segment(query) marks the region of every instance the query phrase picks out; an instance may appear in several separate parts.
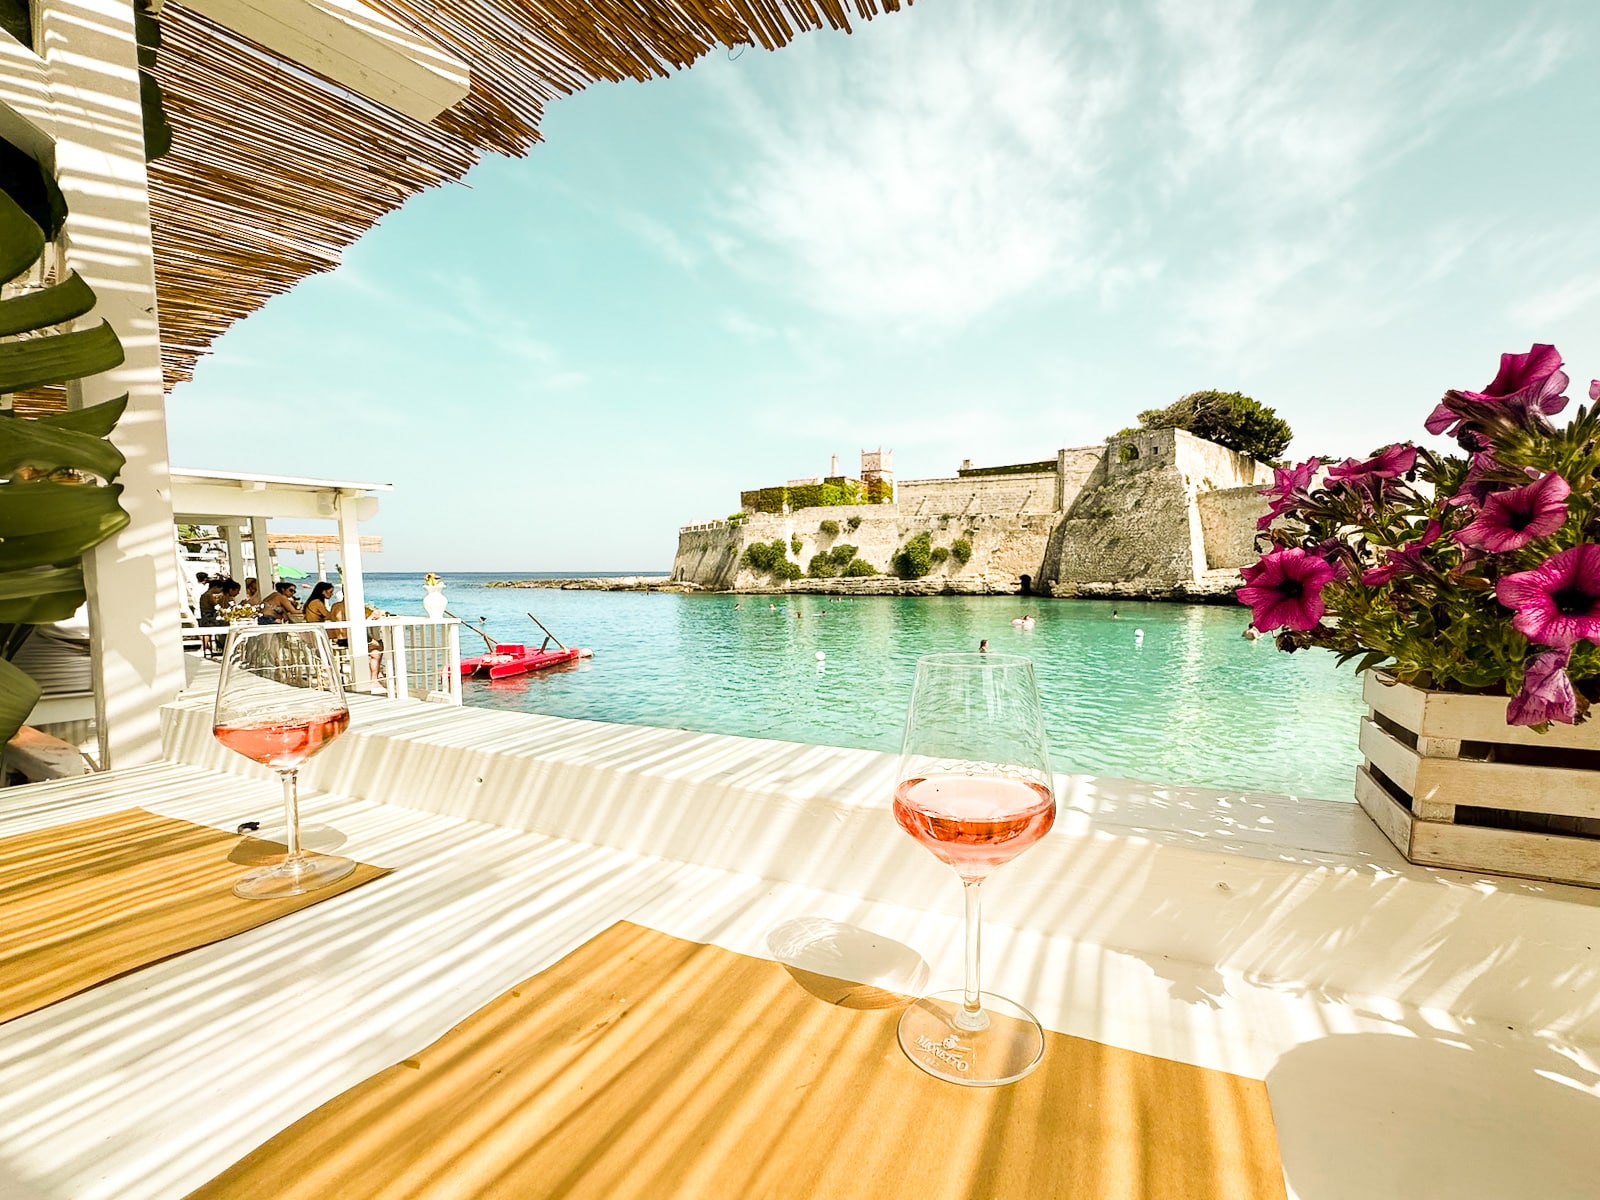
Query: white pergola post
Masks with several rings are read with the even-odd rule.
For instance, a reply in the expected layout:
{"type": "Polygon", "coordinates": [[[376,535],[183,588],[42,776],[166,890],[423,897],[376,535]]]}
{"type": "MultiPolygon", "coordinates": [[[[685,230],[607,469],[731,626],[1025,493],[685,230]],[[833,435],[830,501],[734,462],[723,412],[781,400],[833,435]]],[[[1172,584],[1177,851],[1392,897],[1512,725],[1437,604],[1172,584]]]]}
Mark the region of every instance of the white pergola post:
{"type": "Polygon", "coordinates": [[[366,648],[368,643],[359,533],[359,516],[361,501],[359,494],[341,490],[336,505],[340,545],[341,576],[346,619],[350,625],[349,636],[353,688],[358,691],[366,691],[370,685],[370,666],[366,648]]]}
{"type": "Polygon", "coordinates": [[[315,563],[316,581],[320,582],[326,578],[326,574],[324,550],[319,543],[315,548],[315,563]]]}
{"type": "Polygon", "coordinates": [[[260,593],[263,599],[273,588],[272,567],[266,520],[260,517],[252,517],[250,521],[251,537],[253,549],[254,567],[260,593]]]}
{"type": "Polygon", "coordinates": [[[242,584],[245,574],[245,563],[241,530],[237,523],[221,526],[226,542],[229,576],[242,584]]]}
{"type": "Polygon", "coordinates": [[[81,408],[127,393],[130,404],[111,438],[128,459],[120,477],[129,526],[85,555],[101,766],[122,767],[155,760],[162,754],[159,706],[174,697],[185,681],[180,638],[181,583],[177,577],[150,218],[134,28],[134,6],[127,0],[35,0],[36,30],[55,116],[55,168],[70,213],[63,235],[65,259],[93,287],[99,303],[89,319],[104,318],[118,332],[127,358],[121,367],[70,387],[69,404],[81,408]]]}

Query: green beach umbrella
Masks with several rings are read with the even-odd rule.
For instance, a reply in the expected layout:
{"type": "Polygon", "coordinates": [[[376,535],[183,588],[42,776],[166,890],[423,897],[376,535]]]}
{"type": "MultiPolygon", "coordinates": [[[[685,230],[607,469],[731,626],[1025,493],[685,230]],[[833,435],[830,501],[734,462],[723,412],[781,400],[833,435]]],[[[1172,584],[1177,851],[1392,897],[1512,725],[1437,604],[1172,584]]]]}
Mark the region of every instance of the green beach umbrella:
{"type": "Polygon", "coordinates": [[[277,578],[280,580],[286,580],[295,581],[307,579],[307,573],[293,566],[281,566],[277,568],[277,578]]]}

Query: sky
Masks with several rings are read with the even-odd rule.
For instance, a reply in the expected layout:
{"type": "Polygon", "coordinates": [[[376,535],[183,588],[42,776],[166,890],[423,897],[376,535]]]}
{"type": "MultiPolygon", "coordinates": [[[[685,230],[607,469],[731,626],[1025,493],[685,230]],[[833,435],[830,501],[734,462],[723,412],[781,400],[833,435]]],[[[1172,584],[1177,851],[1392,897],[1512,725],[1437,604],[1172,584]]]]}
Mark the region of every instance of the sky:
{"type": "Polygon", "coordinates": [[[1325,3],[1200,0],[1121,4],[926,0],[843,33],[817,32],[780,51],[716,52],[672,80],[597,86],[547,109],[542,143],[526,159],[485,159],[463,182],[416,196],[351,247],[337,271],[309,278],[230,330],[168,400],[174,465],[393,483],[368,531],[385,539],[367,570],[554,572],[667,569],[680,525],[727,516],[742,490],[858,466],[861,449],[885,448],[900,479],[951,476],[964,458],[988,465],[1052,458],[1057,448],[1097,444],[1147,410],[1204,387],[1241,391],[1274,408],[1297,432],[1290,454],[1352,455],[1412,436],[1444,389],[1486,385],[1504,352],[1552,341],[1566,356],[1575,403],[1600,370],[1600,88],[1594,81],[1600,14],[1589,1],[1325,3]]]}

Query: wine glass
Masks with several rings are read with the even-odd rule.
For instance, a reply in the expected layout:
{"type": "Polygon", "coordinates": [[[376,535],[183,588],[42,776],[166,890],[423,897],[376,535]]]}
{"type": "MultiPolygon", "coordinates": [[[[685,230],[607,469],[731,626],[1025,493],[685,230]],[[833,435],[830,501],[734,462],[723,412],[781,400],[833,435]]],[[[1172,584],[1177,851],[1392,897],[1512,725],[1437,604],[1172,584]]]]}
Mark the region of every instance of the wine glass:
{"type": "Polygon", "coordinates": [[[213,734],[223,746],[279,772],[283,785],[287,829],[285,858],[242,876],[233,887],[234,894],[247,899],[268,899],[298,895],[334,883],[355,869],[350,858],[302,851],[299,839],[297,769],[348,727],[349,712],[326,632],[315,625],[236,626],[229,632],[214,713],[213,734]]]}
{"type": "Polygon", "coordinates": [[[956,653],[924,656],[919,660],[899,763],[893,811],[900,827],[958,873],[964,888],[966,928],[965,989],[931,994],[909,1006],[899,1024],[899,1043],[909,1058],[928,1073],[965,1086],[989,1086],[1014,1082],[1035,1068],[1043,1056],[1044,1032],[1032,1014],[1015,1002],[980,990],[981,886],[989,874],[1041,839],[1053,825],[1056,811],[1046,738],[1032,661],[1022,656],[956,653]]]}

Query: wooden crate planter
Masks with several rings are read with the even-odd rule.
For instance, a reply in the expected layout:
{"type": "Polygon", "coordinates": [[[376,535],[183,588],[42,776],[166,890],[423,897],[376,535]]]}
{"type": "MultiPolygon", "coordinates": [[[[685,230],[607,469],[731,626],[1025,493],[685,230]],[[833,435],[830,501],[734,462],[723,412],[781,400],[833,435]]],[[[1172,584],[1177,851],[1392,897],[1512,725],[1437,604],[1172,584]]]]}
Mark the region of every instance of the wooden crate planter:
{"type": "Polygon", "coordinates": [[[1505,724],[1506,698],[1426,692],[1367,673],[1363,690],[1370,714],[1361,723],[1360,744],[1365,760],[1356,780],[1356,800],[1397,848],[1414,863],[1600,887],[1600,714],[1580,727],[1554,726],[1545,734],[1505,724]]]}

